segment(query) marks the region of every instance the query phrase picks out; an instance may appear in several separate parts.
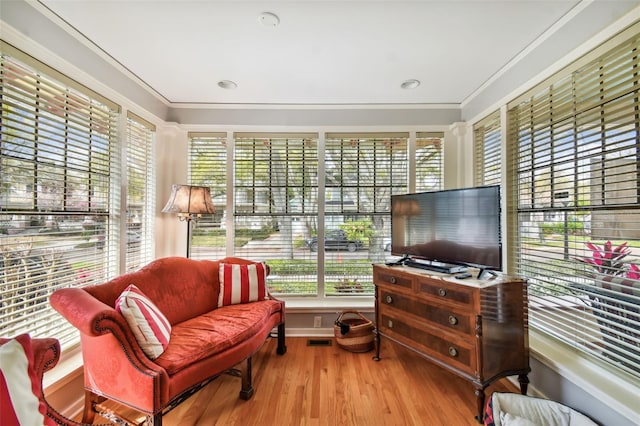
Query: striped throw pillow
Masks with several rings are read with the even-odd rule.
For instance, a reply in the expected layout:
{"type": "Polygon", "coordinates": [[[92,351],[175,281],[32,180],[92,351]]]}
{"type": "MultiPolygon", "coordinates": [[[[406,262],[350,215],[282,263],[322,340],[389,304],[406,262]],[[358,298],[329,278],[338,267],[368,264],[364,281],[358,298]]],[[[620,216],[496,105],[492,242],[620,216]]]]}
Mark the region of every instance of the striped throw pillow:
{"type": "Polygon", "coordinates": [[[4,426],[37,425],[54,426],[55,422],[47,416],[45,403],[38,398],[41,393],[41,377],[37,377],[34,367],[34,357],[29,334],[23,334],[2,344],[0,350],[0,424],[4,426]]]}
{"type": "Polygon", "coordinates": [[[247,264],[247,265],[221,263],[219,269],[220,293],[218,304],[219,307],[235,304],[252,302],[266,299],[266,283],[267,269],[264,263],[247,264]]]}
{"type": "Polygon", "coordinates": [[[151,359],[154,359],[161,355],[169,344],[171,329],[171,325],[164,315],[150,299],[138,288],[131,283],[122,293],[116,301],[115,309],[122,314],[130,327],[137,341],[146,355],[151,359]]]}

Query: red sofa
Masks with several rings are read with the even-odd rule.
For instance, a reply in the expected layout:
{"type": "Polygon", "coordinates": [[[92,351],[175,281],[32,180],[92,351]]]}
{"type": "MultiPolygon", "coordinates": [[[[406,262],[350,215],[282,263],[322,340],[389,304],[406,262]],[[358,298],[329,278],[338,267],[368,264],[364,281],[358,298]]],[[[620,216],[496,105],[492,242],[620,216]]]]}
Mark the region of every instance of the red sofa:
{"type": "Polygon", "coordinates": [[[284,328],[285,318],[285,303],[270,296],[267,300],[217,307],[220,290],[219,267],[221,263],[248,264],[256,263],[242,258],[229,257],[215,261],[195,260],[179,257],[169,257],[153,261],[138,271],[123,275],[103,284],[82,288],[67,288],[58,290],[51,295],[50,302],[55,309],[80,331],[84,366],[85,400],[83,422],[93,422],[97,403],[107,398],[126,405],[146,414],[152,425],[161,425],[163,415],[214,378],[238,365],[242,374],[241,398],[249,399],[253,392],[251,380],[251,358],[277,326],[277,354],[286,353],[284,328]],[[145,355],[124,318],[114,307],[117,297],[131,284],[135,285],[164,313],[172,328],[168,346],[160,356],[154,360],[145,355]]]}

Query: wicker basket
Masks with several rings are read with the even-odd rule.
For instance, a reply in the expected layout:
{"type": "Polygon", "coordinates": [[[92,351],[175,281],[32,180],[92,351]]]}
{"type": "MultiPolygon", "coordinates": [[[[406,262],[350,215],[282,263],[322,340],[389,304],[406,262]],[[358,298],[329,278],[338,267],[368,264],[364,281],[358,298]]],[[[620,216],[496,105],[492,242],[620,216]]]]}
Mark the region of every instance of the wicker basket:
{"type": "Polygon", "coordinates": [[[357,311],[349,310],[341,312],[335,322],[334,327],[334,333],[338,346],[348,351],[355,352],[366,352],[374,349],[374,327],[372,321],[367,318],[357,311]],[[356,317],[344,318],[348,314],[357,316],[356,317]]]}

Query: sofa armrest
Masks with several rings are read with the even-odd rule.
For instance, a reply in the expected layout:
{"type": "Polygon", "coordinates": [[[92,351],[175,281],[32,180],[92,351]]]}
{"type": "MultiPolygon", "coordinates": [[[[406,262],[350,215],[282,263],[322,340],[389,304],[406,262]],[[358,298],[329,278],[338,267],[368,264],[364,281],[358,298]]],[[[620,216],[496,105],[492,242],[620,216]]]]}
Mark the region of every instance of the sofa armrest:
{"type": "Polygon", "coordinates": [[[124,319],[116,312],[114,308],[107,305],[92,296],[81,288],[63,288],[55,291],[50,298],[50,305],[83,334],[95,336],[101,335],[111,331],[112,326],[107,326],[104,322],[110,322],[119,327],[126,326],[124,319]]]}
{"type": "Polygon", "coordinates": [[[32,341],[32,345],[34,356],[34,366],[36,373],[40,375],[40,377],[47,371],[53,368],[58,363],[60,355],[60,345],[57,339],[53,338],[34,338],[32,341]]]}
{"type": "Polygon", "coordinates": [[[81,288],[63,288],[55,291],[50,297],[51,306],[84,335],[90,337],[95,337],[107,334],[111,334],[117,340],[129,359],[143,371],[164,371],[160,367],[148,358],[142,350],[125,319],[114,308],[103,303],[81,288]]]}

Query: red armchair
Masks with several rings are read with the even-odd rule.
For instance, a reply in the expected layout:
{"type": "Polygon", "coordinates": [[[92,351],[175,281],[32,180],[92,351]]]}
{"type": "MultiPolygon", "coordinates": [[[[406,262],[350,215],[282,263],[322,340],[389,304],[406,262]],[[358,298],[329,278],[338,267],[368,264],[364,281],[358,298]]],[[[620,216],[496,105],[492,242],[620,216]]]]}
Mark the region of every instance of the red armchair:
{"type": "MultiPolygon", "coordinates": [[[[32,354],[33,356],[32,360],[33,376],[30,383],[23,384],[28,390],[30,386],[34,394],[40,402],[41,411],[47,416],[44,421],[45,425],[56,424],[61,425],[80,426],[85,424],[70,419],[60,413],[49,404],[44,395],[42,384],[44,373],[52,369],[58,362],[60,354],[60,346],[58,340],[53,338],[36,338],[32,339],[27,335],[23,335],[18,338],[25,351],[30,347],[30,351],[27,351],[27,357],[32,354]]],[[[0,418],[0,424],[6,421],[9,425],[15,420],[4,418],[5,415],[10,416],[10,408],[3,406],[3,412],[0,418]]],[[[0,346],[12,340],[7,338],[0,338],[0,346]]]]}

